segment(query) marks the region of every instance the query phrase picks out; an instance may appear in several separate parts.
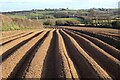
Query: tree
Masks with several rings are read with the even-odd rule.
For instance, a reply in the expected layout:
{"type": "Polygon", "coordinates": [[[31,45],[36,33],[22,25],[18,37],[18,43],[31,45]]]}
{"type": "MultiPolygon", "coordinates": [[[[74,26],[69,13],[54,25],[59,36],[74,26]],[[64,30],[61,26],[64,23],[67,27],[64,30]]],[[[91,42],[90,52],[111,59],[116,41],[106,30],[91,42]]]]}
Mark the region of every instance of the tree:
{"type": "Polygon", "coordinates": [[[55,21],[53,20],[48,20],[44,22],[43,25],[48,25],[52,26],[55,25],[55,21]]]}
{"type": "Polygon", "coordinates": [[[55,14],[54,12],[54,17],[59,18],[68,18],[69,16],[68,12],[56,12],[55,14]]]}
{"type": "Polygon", "coordinates": [[[120,21],[114,21],[110,24],[112,24],[113,28],[119,28],[120,30],[120,21]]]}
{"type": "Polygon", "coordinates": [[[96,27],[98,23],[97,24],[98,19],[96,11],[92,10],[90,10],[90,16],[94,18],[95,24],[96,27]]]}
{"type": "Polygon", "coordinates": [[[56,23],[56,26],[65,26],[67,24],[65,20],[58,20],[54,23],[56,23]]]}
{"type": "Polygon", "coordinates": [[[70,26],[74,25],[72,26],[80,24],[80,21],[76,20],[68,20],[67,23],[67,25],[72,25],[70,26]]]}
{"type": "Polygon", "coordinates": [[[68,21],[64,20],[57,20],[56,23],[57,26],[74,26],[80,24],[80,21],[76,20],[66,20],[68,21]]]}
{"type": "Polygon", "coordinates": [[[54,19],[54,16],[50,15],[45,15],[41,16],[41,19],[54,19]]]}

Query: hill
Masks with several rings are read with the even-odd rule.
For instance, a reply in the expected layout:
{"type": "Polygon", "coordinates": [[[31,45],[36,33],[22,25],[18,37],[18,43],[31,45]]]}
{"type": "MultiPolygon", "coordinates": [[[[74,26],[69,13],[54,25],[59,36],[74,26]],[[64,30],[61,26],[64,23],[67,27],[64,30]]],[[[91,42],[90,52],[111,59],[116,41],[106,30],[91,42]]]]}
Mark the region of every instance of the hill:
{"type": "Polygon", "coordinates": [[[0,17],[2,24],[1,26],[3,31],[10,30],[16,30],[25,29],[38,28],[42,28],[43,26],[41,21],[37,20],[23,19],[16,18],[12,18],[8,16],[1,14],[0,13],[0,17]]]}

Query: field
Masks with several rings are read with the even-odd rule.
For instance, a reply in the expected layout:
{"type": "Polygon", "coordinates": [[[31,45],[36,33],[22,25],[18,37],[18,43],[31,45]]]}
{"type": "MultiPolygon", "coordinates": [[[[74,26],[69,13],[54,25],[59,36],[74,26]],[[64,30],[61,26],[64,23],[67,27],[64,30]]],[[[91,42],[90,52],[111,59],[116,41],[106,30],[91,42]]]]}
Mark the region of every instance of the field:
{"type": "Polygon", "coordinates": [[[28,30],[8,31],[4,32],[6,31],[1,32],[2,36],[0,39],[0,50],[3,50],[0,54],[2,57],[2,61],[0,64],[1,67],[2,65],[2,73],[1,77],[6,79],[7,78],[55,78],[68,79],[66,78],[75,79],[81,78],[84,79],[103,79],[110,80],[114,79],[119,80],[120,78],[119,73],[120,75],[120,49],[118,44],[120,41],[120,35],[118,35],[119,30],[115,29],[97,28],[91,28],[79,27],[81,28],[75,27],[57,27],[51,28],[53,27],[49,28],[40,29],[32,30],[28,30]]]}

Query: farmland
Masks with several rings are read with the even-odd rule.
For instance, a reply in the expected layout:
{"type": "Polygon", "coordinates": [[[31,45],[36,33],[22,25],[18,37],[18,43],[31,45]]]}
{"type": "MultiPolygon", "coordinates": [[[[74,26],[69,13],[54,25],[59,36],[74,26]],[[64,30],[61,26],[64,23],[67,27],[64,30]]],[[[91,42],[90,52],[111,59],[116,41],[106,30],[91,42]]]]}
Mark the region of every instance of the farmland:
{"type": "MultiPolygon", "coordinates": [[[[47,8],[49,9],[45,8],[47,9],[37,9],[27,10],[19,11],[3,12],[2,14],[10,17],[13,18],[23,19],[38,20],[44,23],[45,22],[49,20],[49,21],[53,22],[52,26],[57,25],[53,23],[57,21],[59,21],[66,22],[64,23],[71,21],[78,22],[80,22],[76,24],[72,24],[72,27],[73,26],[77,26],[75,25],[82,26],[84,25],[87,26],[101,27],[108,28],[106,27],[110,28],[114,28],[118,29],[120,25],[120,19],[118,14],[118,9],[110,9],[100,8],[96,9],[98,8],[88,9],[78,9],[78,10],[65,8],[53,9],[47,8]]],[[[61,26],[71,26],[71,25],[65,24],[63,25],[61,26]]]]}
{"type": "Polygon", "coordinates": [[[116,79],[120,79],[119,73],[120,75],[120,49],[118,43],[120,43],[120,35],[118,34],[119,30],[115,29],[99,28],[79,27],[70,27],[66,26],[64,27],[55,27],[39,29],[27,30],[9,31],[5,31],[1,32],[2,36],[0,39],[1,44],[0,45],[0,50],[3,50],[0,54],[2,57],[2,61],[0,64],[1,67],[2,65],[2,73],[1,78],[51,78],[55,78],[68,79],[66,78],[75,79],[81,78],[84,79],[104,79],[109,80],[116,79]]]}

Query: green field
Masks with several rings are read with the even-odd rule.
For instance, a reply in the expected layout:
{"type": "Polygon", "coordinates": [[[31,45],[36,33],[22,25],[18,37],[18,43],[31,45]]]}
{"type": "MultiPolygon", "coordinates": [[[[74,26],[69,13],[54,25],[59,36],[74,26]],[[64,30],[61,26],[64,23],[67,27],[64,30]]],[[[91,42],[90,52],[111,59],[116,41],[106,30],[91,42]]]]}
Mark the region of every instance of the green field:
{"type": "Polygon", "coordinates": [[[77,20],[81,22],[82,23],[84,23],[84,20],[80,18],[56,18],[56,20],[63,20],[67,21],[71,20],[69,21],[76,20],[77,20]]]}

